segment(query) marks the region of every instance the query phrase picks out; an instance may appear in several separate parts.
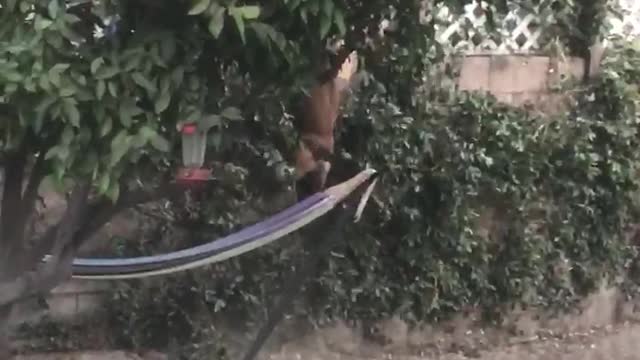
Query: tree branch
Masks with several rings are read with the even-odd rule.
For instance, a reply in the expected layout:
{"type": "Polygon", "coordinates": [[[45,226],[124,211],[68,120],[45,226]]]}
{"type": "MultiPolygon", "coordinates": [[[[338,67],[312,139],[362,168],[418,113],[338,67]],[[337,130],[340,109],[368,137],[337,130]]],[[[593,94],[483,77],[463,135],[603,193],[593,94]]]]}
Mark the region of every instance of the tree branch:
{"type": "Polygon", "coordinates": [[[158,186],[157,188],[150,190],[145,190],[141,189],[136,191],[123,194],[115,205],[105,201],[95,204],[93,215],[84,222],[84,226],[80,228],[74,239],[74,242],[78,248],[84,244],[93,234],[113,218],[118,213],[134,206],[172,196],[179,189],[173,184],[168,182],[158,186]]]}
{"type": "MultiPolygon", "coordinates": [[[[115,204],[108,200],[102,199],[94,202],[87,207],[85,214],[80,226],[77,230],[71,243],[74,249],[74,254],[81,247],[103,226],[107,223],[118,213],[133,206],[161,199],[172,195],[177,189],[174,184],[166,182],[151,190],[140,189],[132,192],[124,192],[115,204]]],[[[29,264],[36,264],[41,261],[46,254],[49,253],[55,244],[56,237],[55,236],[59,224],[51,226],[40,239],[36,241],[33,249],[25,260],[29,264]]]]}
{"type": "Polygon", "coordinates": [[[90,205],[87,204],[88,188],[83,186],[75,189],[71,196],[68,207],[62,220],[48,229],[43,237],[38,241],[37,246],[31,253],[29,260],[36,264],[35,270],[27,272],[12,280],[4,283],[0,283],[0,307],[37,294],[49,291],[70,276],[72,262],[79,248],[89,240],[91,236],[119,212],[136,205],[163,198],[175,193],[178,189],[174,184],[165,183],[152,190],[148,191],[142,189],[132,192],[123,194],[115,204],[105,200],[98,201],[90,205]],[[40,262],[48,252],[52,252],[47,262],[40,262]],[[84,204],[80,201],[84,197],[84,204]]]}
{"type": "Polygon", "coordinates": [[[22,197],[22,203],[21,216],[23,217],[25,226],[28,226],[25,230],[25,239],[31,239],[32,237],[33,227],[31,223],[36,206],[36,203],[39,197],[39,188],[47,173],[46,168],[46,162],[44,154],[46,152],[46,148],[40,150],[40,152],[36,159],[24,191],[22,197]]]}
{"type": "Polygon", "coordinates": [[[46,162],[44,154],[46,151],[46,149],[42,149],[36,160],[32,169],[22,197],[25,207],[24,211],[29,212],[34,206],[38,196],[38,192],[40,185],[47,174],[46,169],[46,162]]]}
{"type": "Polygon", "coordinates": [[[20,299],[34,295],[41,292],[50,290],[69,275],[70,269],[69,265],[73,258],[73,248],[69,246],[72,241],[80,220],[86,209],[88,197],[91,186],[90,181],[85,181],[75,186],[70,196],[66,210],[54,233],[55,237],[52,256],[47,262],[40,264],[35,271],[30,271],[0,285],[0,307],[10,305],[20,299]]]}
{"type": "Polygon", "coordinates": [[[6,156],[4,167],[4,181],[2,195],[2,200],[0,204],[0,264],[8,264],[8,260],[18,246],[22,245],[22,237],[19,232],[23,227],[24,220],[21,213],[22,188],[27,157],[28,145],[26,137],[17,149],[6,156]]]}

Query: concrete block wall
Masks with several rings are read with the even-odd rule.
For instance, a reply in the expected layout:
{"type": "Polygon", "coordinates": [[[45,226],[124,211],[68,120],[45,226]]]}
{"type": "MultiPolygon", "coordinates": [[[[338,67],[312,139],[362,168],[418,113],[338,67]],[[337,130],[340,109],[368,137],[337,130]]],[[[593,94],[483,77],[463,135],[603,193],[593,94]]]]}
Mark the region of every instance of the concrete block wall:
{"type": "Polygon", "coordinates": [[[458,82],[459,90],[487,92],[491,93],[499,100],[516,106],[531,105],[552,105],[551,111],[556,111],[558,99],[562,95],[552,92],[553,88],[558,86],[563,80],[572,78],[581,79],[584,73],[584,61],[580,58],[568,58],[564,61],[546,56],[522,55],[469,55],[462,59],[458,82]]]}
{"type": "Polygon", "coordinates": [[[110,293],[110,286],[109,282],[87,281],[73,280],[65,282],[52,290],[45,300],[46,304],[37,299],[32,300],[14,307],[10,322],[14,324],[25,323],[36,324],[46,316],[51,319],[65,322],[74,320],[84,316],[92,314],[101,307],[105,298],[110,293]]]}
{"type": "Polygon", "coordinates": [[[79,315],[89,314],[99,308],[105,295],[110,289],[110,284],[105,281],[90,281],[73,280],[66,282],[52,290],[51,294],[47,300],[48,305],[51,310],[52,317],[60,319],[67,319],[75,317],[79,315]]]}

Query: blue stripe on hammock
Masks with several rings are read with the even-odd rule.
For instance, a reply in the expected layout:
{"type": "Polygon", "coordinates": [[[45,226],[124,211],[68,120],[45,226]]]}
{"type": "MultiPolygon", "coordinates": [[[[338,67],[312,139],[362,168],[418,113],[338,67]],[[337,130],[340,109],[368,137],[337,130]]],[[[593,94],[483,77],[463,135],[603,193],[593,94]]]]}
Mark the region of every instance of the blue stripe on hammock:
{"type": "Polygon", "coordinates": [[[165,254],[130,258],[77,258],[73,261],[72,268],[73,275],[116,274],[125,274],[159,269],[171,265],[179,265],[219,254],[254,241],[278,229],[300,220],[309,211],[328,198],[326,193],[318,193],[260,222],[219,239],[194,247],[165,254]]]}

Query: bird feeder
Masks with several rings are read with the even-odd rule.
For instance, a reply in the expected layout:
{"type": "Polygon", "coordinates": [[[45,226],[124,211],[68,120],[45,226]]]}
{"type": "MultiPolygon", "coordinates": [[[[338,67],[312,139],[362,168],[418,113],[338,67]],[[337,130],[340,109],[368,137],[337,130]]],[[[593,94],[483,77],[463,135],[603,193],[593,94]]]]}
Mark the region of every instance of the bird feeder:
{"type": "Polygon", "coordinates": [[[176,177],[177,181],[186,184],[197,183],[207,181],[211,179],[211,170],[203,167],[206,148],[206,138],[208,127],[195,123],[186,123],[179,127],[182,139],[182,158],[183,166],[179,168],[176,177]]]}

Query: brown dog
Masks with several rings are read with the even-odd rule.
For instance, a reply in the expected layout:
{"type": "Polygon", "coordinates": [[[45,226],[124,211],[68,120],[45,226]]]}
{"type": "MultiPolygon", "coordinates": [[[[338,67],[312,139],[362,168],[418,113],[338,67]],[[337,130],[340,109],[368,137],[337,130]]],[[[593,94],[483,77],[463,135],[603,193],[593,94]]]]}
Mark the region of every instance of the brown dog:
{"type": "Polygon", "coordinates": [[[356,52],[351,52],[333,75],[314,86],[311,90],[309,95],[304,100],[299,126],[300,138],[294,157],[295,165],[295,175],[299,197],[303,197],[324,189],[327,177],[331,167],[330,158],[334,152],[334,132],[336,121],[339,115],[339,110],[346,91],[349,87],[353,76],[357,69],[357,56],[356,52]]]}

